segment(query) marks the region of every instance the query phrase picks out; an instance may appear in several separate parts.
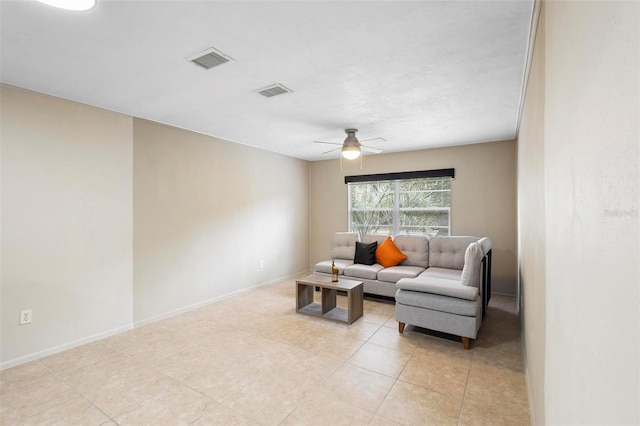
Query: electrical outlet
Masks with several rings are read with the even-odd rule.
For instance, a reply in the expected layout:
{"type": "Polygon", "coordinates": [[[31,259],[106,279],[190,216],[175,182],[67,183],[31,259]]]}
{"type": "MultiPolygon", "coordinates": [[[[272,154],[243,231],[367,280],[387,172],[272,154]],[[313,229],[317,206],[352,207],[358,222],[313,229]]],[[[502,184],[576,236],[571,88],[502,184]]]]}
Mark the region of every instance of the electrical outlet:
{"type": "Polygon", "coordinates": [[[32,321],[32,310],[22,310],[20,313],[20,325],[30,324],[32,321]]]}
{"type": "Polygon", "coordinates": [[[259,267],[260,269],[264,268],[264,260],[259,260],[259,267]]]}

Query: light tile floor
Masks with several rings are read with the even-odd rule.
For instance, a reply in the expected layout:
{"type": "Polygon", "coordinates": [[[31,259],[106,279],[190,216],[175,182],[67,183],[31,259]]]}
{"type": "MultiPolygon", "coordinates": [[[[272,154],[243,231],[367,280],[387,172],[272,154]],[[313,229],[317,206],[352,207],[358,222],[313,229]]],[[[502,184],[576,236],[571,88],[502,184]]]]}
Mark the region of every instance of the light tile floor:
{"type": "MultiPolygon", "coordinates": [[[[429,335],[425,330],[407,326],[403,335],[398,334],[393,304],[365,299],[363,318],[348,326],[295,313],[295,280],[286,280],[86,345],[3,371],[0,375],[0,425],[27,424],[93,425],[110,424],[135,425],[151,424],[238,425],[364,425],[431,424],[444,425],[493,424],[518,425],[530,424],[521,350],[519,322],[515,313],[515,299],[494,296],[477,340],[467,352],[460,343],[429,335]]],[[[344,296],[338,302],[344,306],[344,296]]]]}

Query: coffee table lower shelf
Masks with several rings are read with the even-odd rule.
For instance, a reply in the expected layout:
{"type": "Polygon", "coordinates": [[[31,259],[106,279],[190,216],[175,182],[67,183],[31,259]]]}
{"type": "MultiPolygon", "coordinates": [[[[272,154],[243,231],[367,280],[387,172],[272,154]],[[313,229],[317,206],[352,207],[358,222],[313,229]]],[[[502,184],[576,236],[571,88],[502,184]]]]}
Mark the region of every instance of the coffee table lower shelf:
{"type": "Polygon", "coordinates": [[[348,310],[340,307],[336,307],[328,311],[329,312],[322,313],[322,307],[320,303],[313,303],[298,310],[298,313],[302,313],[311,315],[318,316],[337,321],[344,322],[348,323],[348,310]]]}

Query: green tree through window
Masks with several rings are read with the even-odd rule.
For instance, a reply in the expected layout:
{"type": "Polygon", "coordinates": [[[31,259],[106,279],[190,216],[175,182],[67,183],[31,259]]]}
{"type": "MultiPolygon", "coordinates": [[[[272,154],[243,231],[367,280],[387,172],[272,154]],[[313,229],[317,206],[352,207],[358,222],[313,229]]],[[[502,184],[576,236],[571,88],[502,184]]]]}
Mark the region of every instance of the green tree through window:
{"type": "Polygon", "coordinates": [[[364,182],[353,182],[348,184],[349,202],[349,225],[351,230],[359,233],[361,237],[367,234],[387,235],[408,234],[450,235],[451,181],[451,177],[439,177],[435,178],[426,178],[364,182]]]}

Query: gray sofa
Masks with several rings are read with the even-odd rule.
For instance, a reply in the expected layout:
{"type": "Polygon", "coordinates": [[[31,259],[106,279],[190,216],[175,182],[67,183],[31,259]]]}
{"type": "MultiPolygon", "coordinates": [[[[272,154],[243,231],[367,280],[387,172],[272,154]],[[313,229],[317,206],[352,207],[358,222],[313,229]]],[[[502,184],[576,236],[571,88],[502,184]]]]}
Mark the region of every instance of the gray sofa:
{"type": "MultiPolygon", "coordinates": [[[[419,235],[398,235],[393,240],[398,249],[408,257],[398,265],[386,268],[379,264],[367,265],[354,263],[357,233],[335,233],[332,239],[331,256],[340,274],[346,278],[363,281],[364,293],[396,298],[396,318],[399,323],[399,332],[404,332],[405,323],[460,336],[465,348],[469,347],[469,339],[476,339],[490,295],[491,239],[464,236],[430,237],[419,235]]],[[[331,275],[331,259],[315,264],[314,275],[331,275]]],[[[365,235],[362,239],[363,244],[377,241],[380,245],[387,236],[365,235]]]]}
{"type": "MultiPolygon", "coordinates": [[[[418,235],[400,235],[394,238],[394,242],[400,251],[407,255],[407,259],[399,265],[387,268],[383,268],[380,264],[366,265],[354,263],[356,244],[358,237],[357,233],[341,232],[334,234],[332,239],[331,256],[340,274],[349,279],[356,279],[363,282],[364,292],[370,294],[389,297],[394,297],[396,292],[395,284],[402,278],[415,278],[428,268],[429,246],[429,241],[426,236],[418,235]]],[[[326,260],[315,265],[314,273],[320,275],[331,275],[331,260],[326,260]]],[[[362,239],[362,243],[371,243],[375,241],[380,245],[388,236],[372,235],[365,235],[362,239]]]]}

